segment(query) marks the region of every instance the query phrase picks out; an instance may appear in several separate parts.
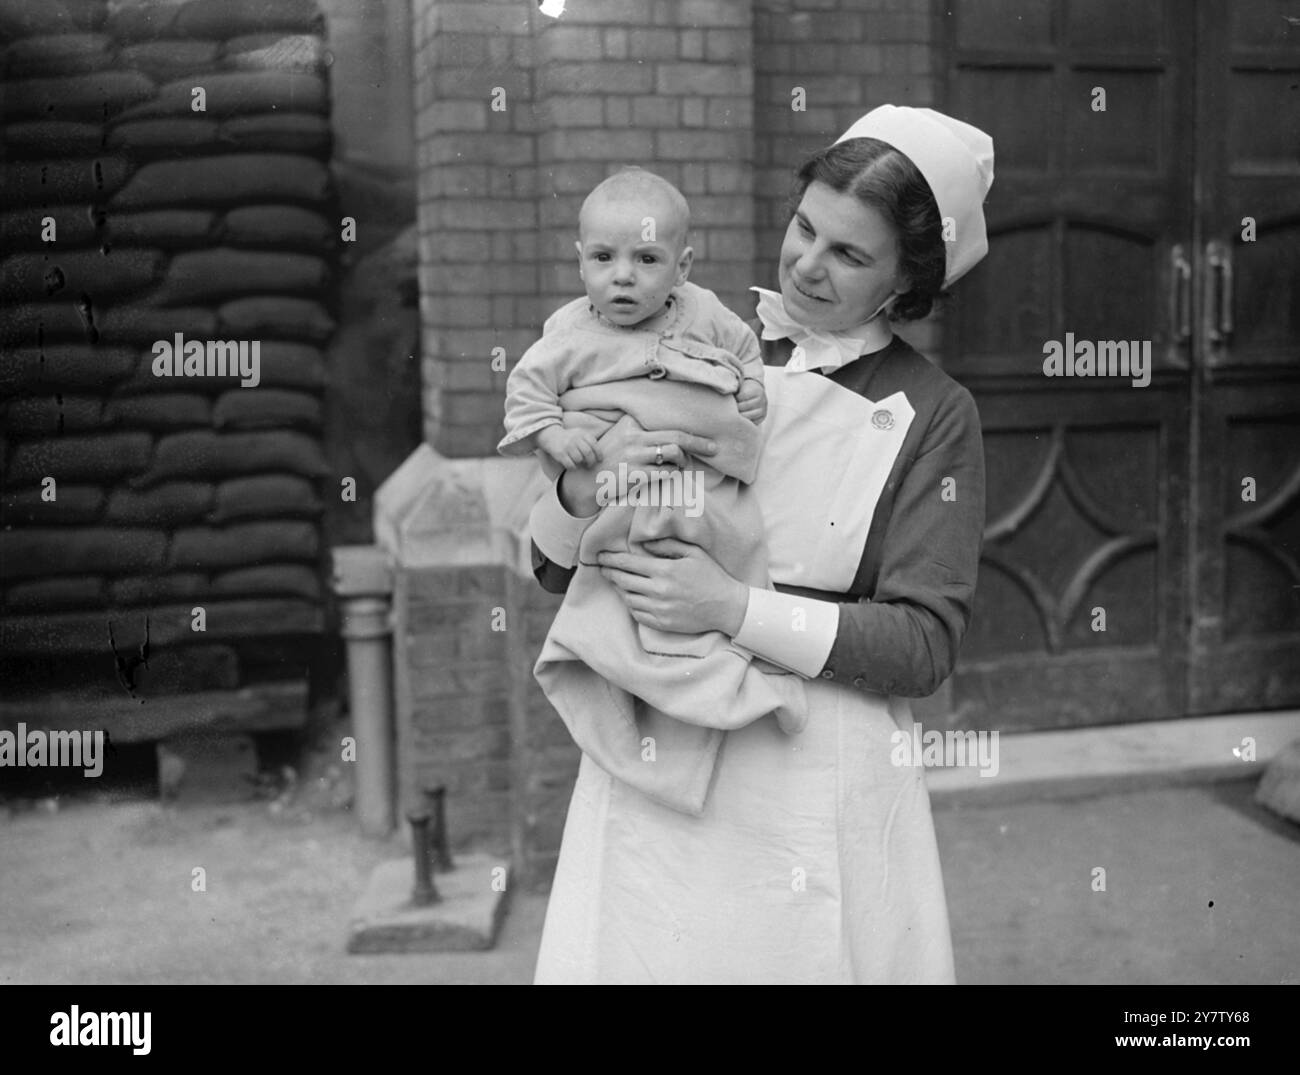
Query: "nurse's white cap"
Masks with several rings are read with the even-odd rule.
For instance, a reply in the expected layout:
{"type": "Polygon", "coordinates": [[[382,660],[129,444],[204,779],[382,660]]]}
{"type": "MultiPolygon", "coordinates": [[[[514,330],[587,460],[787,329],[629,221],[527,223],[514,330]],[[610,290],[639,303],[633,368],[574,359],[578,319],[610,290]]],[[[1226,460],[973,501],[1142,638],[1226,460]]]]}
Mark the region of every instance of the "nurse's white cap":
{"type": "Polygon", "coordinates": [[[893,146],[911,160],[931,188],[941,216],[945,218],[946,258],[945,288],[961,277],[986,255],[988,247],[982,204],[992,184],[994,159],[992,138],[979,129],[928,108],[882,105],[858,119],[836,142],[869,136],[893,146]]]}

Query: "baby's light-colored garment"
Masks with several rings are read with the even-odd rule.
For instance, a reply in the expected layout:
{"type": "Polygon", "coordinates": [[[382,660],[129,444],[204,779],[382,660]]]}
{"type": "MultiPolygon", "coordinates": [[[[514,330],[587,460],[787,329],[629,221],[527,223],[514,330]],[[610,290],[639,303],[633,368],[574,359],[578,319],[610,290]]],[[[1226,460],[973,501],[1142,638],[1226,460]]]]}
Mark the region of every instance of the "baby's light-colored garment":
{"type": "Polygon", "coordinates": [[[724,733],[771,715],[789,734],[801,731],[807,718],[802,679],[752,656],[720,632],[684,635],[636,624],[614,585],[601,575],[596,556],[605,551],[623,551],[659,537],[673,537],[705,548],[729,574],[752,586],[770,587],[762,513],[749,483],[755,476],[760,436],[757,427],[740,416],[733,399],[694,385],[662,380],[595,386],[565,394],[566,408],[579,401],[586,413],[623,411],[619,422],[649,428],[676,428],[716,440],[721,451],[707,462],[689,460],[703,510],[694,516],[679,505],[612,504],[604,507],[582,536],[576,570],[533,671],[580,748],[612,775],[676,810],[697,815],[703,810],[724,733]]]}
{"type": "Polygon", "coordinates": [[[714,293],[688,282],[673,291],[667,308],[636,327],[616,326],[600,316],[585,297],[566,304],[547,320],[542,338],[527,350],[508,377],[505,419],[506,434],[497,447],[503,455],[523,455],[535,449],[536,433],[550,425],[569,424],[559,400],[568,390],[635,380],[642,383],[661,379],[700,385],[734,398],[743,377],[762,382],[763,370],[759,342],[744,321],[723,305],[714,293]]]}

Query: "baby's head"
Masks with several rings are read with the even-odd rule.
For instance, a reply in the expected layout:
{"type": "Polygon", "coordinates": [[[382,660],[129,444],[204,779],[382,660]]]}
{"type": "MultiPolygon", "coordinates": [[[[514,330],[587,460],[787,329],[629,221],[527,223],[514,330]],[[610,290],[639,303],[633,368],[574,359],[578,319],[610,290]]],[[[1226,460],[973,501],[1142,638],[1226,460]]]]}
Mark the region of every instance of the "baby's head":
{"type": "Polygon", "coordinates": [[[694,252],[686,243],[690,209],[680,190],[661,177],[639,168],[628,168],[607,178],[589,193],[580,210],[578,250],[580,272],[590,301],[603,316],[619,326],[632,327],[658,314],[664,308],[671,290],[687,280],[694,252]]]}

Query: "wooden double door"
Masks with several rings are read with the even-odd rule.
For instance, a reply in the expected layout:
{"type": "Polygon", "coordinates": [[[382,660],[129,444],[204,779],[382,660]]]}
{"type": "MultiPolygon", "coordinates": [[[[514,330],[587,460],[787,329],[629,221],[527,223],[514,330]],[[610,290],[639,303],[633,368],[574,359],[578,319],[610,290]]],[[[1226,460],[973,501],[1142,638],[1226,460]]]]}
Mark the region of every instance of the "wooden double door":
{"type": "Polygon", "coordinates": [[[993,135],[997,172],[987,205],[991,253],[958,287],[949,317],[945,367],[976,394],[984,426],[988,475],[988,522],[974,617],[951,688],[955,724],[1008,730],[1102,724],[1300,705],[1300,28],[1294,3],[1262,0],[956,0],[940,6],[947,58],[943,108],[993,135]],[[1149,384],[1136,387],[1131,355],[1128,376],[1046,376],[1043,365],[1053,342],[1086,360],[1086,342],[1150,352],[1149,384]]]}

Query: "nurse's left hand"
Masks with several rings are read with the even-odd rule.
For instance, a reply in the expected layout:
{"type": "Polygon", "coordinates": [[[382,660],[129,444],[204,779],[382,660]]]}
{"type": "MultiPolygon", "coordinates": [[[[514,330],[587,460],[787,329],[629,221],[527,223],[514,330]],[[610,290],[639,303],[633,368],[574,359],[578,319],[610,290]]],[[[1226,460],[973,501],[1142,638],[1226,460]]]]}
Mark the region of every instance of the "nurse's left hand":
{"type": "Polygon", "coordinates": [[[598,556],[602,575],[616,587],[637,623],[671,632],[692,634],[717,629],[732,638],[740,630],[748,603],[748,586],[732,577],[701,547],[671,537],[644,543],[647,552],[603,553],[598,556]]]}

